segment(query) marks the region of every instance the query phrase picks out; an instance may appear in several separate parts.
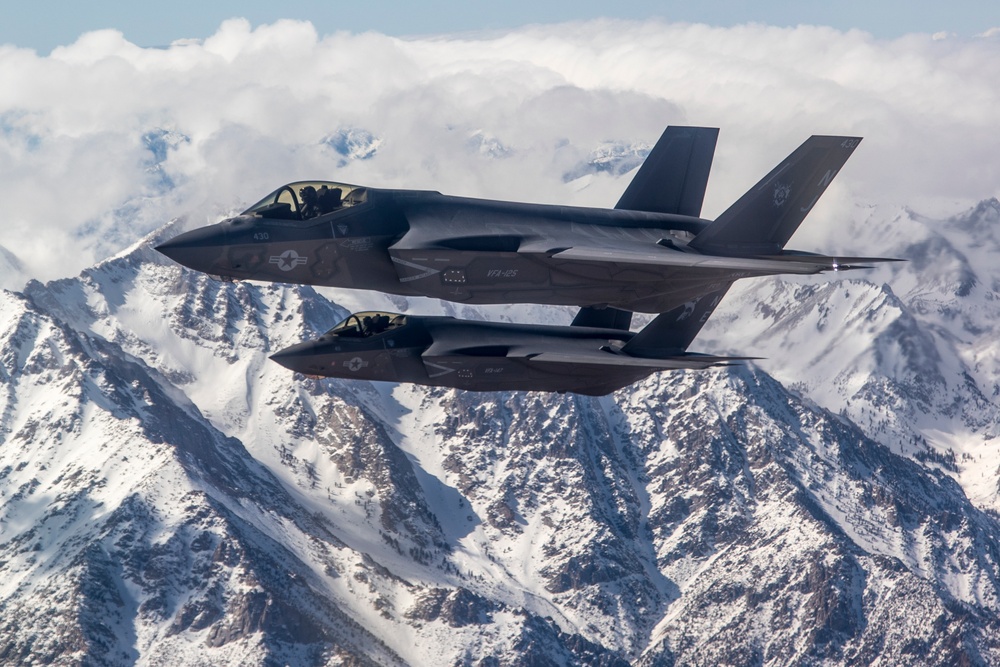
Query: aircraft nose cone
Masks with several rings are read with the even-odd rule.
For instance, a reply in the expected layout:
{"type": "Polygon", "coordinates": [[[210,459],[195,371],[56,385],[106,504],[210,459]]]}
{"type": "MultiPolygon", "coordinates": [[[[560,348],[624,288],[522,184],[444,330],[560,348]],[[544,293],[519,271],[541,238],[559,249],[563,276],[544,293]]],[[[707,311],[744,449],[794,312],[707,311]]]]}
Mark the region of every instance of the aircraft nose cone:
{"type": "Polygon", "coordinates": [[[218,225],[194,230],[182,234],[154,247],[154,249],[178,263],[195,270],[208,273],[220,273],[217,261],[224,251],[226,242],[225,232],[218,225]]]}
{"type": "Polygon", "coordinates": [[[269,358],[292,371],[307,374],[307,367],[314,358],[315,348],[315,343],[309,341],[287,347],[273,354],[269,358]]]}
{"type": "Polygon", "coordinates": [[[181,264],[187,265],[183,260],[187,250],[182,246],[180,246],[173,241],[169,241],[153,247],[154,249],[172,260],[181,264]]]}

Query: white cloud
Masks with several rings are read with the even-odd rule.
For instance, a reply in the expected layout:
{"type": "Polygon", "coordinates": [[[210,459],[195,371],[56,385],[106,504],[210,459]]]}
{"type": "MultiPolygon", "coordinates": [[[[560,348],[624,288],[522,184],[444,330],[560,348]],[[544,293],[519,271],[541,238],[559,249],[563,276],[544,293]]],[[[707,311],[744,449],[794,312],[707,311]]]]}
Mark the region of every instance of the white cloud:
{"type": "Polygon", "coordinates": [[[45,279],[71,274],[178,214],[192,213],[197,224],[224,209],[253,201],[283,182],[304,178],[330,178],[379,186],[429,188],[464,195],[611,206],[628,179],[602,173],[570,185],[562,179],[607,142],[653,142],[667,123],[722,127],[705,213],[715,215],[811,133],[846,133],[867,137],[809,224],[850,214],[853,202],[905,203],[934,212],[953,212],[978,199],[1000,195],[1000,39],[914,36],[882,42],[863,32],[804,26],[786,29],[757,25],[717,28],[700,25],[602,20],[525,28],[502,34],[401,40],[374,33],[319,35],[309,23],[285,21],[252,29],[246,21],[232,19],[204,42],[180,41],[166,49],[140,49],[114,31],[93,32],[43,58],[28,49],[0,48],[0,196],[5,203],[0,244],[18,255],[27,275],[45,279]],[[346,160],[323,139],[354,129],[379,137],[378,152],[368,160],[346,160]],[[143,137],[167,129],[186,139],[161,147],[161,165],[143,137]],[[484,135],[505,149],[500,159],[469,139],[484,135]]]}

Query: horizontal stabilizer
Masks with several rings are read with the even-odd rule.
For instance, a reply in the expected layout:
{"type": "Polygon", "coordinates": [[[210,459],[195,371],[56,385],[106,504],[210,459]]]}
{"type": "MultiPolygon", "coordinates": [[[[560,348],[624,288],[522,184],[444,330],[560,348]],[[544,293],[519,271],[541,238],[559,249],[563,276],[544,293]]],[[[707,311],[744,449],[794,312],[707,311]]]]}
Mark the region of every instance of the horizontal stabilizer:
{"type": "Polygon", "coordinates": [[[607,247],[574,247],[552,254],[554,259],[657,266],[751,272],[755,275],[780,274],[798,274],[807,275],[833,269],[832,263],[840,258],[823,258],[817,261],[816,256],[784,255],[774,255],[759,257],[717,256],[671,250],[649,243],[646,249],[640,248],[630,249],[607,247]]]}
{"type": "Polygon", "coordinates": [[[703,369],[715,366],[724,366],[731,365],[735,362],[757,359],[753,357],[734,357],[693,354],[679,354],[671,357],[657,358],[648,358],[636,357],[608,352],[584,355],[559,353],[543,353],[529,357],[532,362],[605,365],[610,366],[652,368],[663,370],[703,369]]]}
{"type": "Polygon", "coordinates": [[[898,262],[907,260],[896,258],[870,257],[831,256],[807,253],[790,253],[778,255],[760,256],[755,259],[771,261],[782,261],[804,266],[814,266],[819,271],[840,271],[858,269],[871,269],[873,264],[888,262],[898,262]]]}
{"type": "Polygon", "coordinates": [[[861,141],[860,137],[812,136],[691,241],[689,246],[703,252],[724,255],[770,255],[779,253],[861,141]]]}
{"type": "Polygon", "coordinates": [[[700,215],[718,137],[718,128],[668,126],[645,160],[615,207],[617,209],[686,215],[696,217],[700,215]]]}

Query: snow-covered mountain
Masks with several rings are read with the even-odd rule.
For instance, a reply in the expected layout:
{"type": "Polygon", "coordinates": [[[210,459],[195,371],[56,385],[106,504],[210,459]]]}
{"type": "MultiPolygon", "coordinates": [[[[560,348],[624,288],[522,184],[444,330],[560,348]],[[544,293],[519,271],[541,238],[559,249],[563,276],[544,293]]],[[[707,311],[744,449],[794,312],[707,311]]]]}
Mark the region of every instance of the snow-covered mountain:
{"type": "Polygon", "coordinates": [[[343,158],[342,165],[352,160],[365,160],[370,159],[377,153],[383,142],[382,138],[365,129],[353,128],[342,128],[324,138],[322,144],[330,148],[343,158]]]}
{"type": "Polygon", "coordinates": [[[844,280],[786,279],[743,281],[729,298],[726,310],[711,320],[699,344],[718,345],[765,357],[758,364],[786,385],[828,409],[851,418],[870,437],[898,452],[955,476],[978,505],[1000,510],[1000,350],[995,333],[1000,325],[1000,203],[994,198],[950,219],[934,220],[905,209],[897,211],[864,210],[840,233],[849,240],[855,253],[877,249],[879,254],[908,260],[868,273],[857,273],[844,280]]]}
{"type": "Polygon", "coordinates": [[[601,144],[592,151],[585,162],[579,164],[562,176],[567,183],[583,177],[589,174],[602,173],[608,173],[620,176],[640,166],[648,155],[652,147],[648,144],[641,142],[608,141],[601,144]]]}
{"type": "MultiPolygon", "coordinates": [[[[998,458],[992,448],[998,417],[993,315],[996,201],[937,223],[903,210],[893,219],[878,211],[859,212],[853,241],[912,261],[870,274],[750,282],[730,296],[695,349],[767,356],[760,364],[706,372],[661,374],[603,399],[531,393],[491,394],[297,377],[266,359],[270,352],[324,330],[357,306],[422,310],[432,303],[358,292],[316,291],[307,287],[218,282],[172,264],[150,249],[171,227],[76,277],[0,294],[0,662],[18,664],[378,664],[449,665],[986,664],[1000,662],[1000,524],[995,513],[998,458]]],[[[560,318],[563,310],[525,307],[507,313],[516,319],[560,318]]],[[[433,307],[471,317],[482,310],[434,303],[433,307]]]]}

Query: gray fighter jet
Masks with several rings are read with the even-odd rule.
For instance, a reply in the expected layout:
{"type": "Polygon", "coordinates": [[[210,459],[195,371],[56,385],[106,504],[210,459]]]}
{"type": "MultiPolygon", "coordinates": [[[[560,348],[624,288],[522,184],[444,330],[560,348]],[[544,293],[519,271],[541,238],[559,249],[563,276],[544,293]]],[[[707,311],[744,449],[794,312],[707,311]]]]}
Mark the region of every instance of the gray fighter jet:
{"type": "Polygon", "coordinates": [[[601,396],[663,370],[699,369],[728,364],[749,358],[714,356],[686,352],[688,346],[721,299],[723,290],[696,299],[657,317],[636,334],[627,330],[631,313],[605,309],[626,316],[606,327],[590,327],[593,311],[584,308],[571,326],[526,325],[464,320],[448,317],[425,317],[377,312],[355,313],[316,340],[298,344],[275,353],[271,359],[292,370],[308,376],[404,382],[477,391],[525,390],[568,392],[601,396]]]}
{"type": "Polygon", "coordinates": [[[714,128],[668,127],[613,210],[507,202],[448,196],[436,192],[379,189],[324,182],[296,182],[281,187],[233,219],[182,234],[156,249],[188,267],[227,279],[245,279],[368,289],[409,296],[419,295],[466,303],[529,303],[571,305],[661,313],[725,287],[738,278],[778,274],[807,274],[862,267],[881,258],[836,257],[784,250],[784,246],[859,143],[859,137],[812,136],[713,222],[699,217],[719,131],[714,128]]]}

